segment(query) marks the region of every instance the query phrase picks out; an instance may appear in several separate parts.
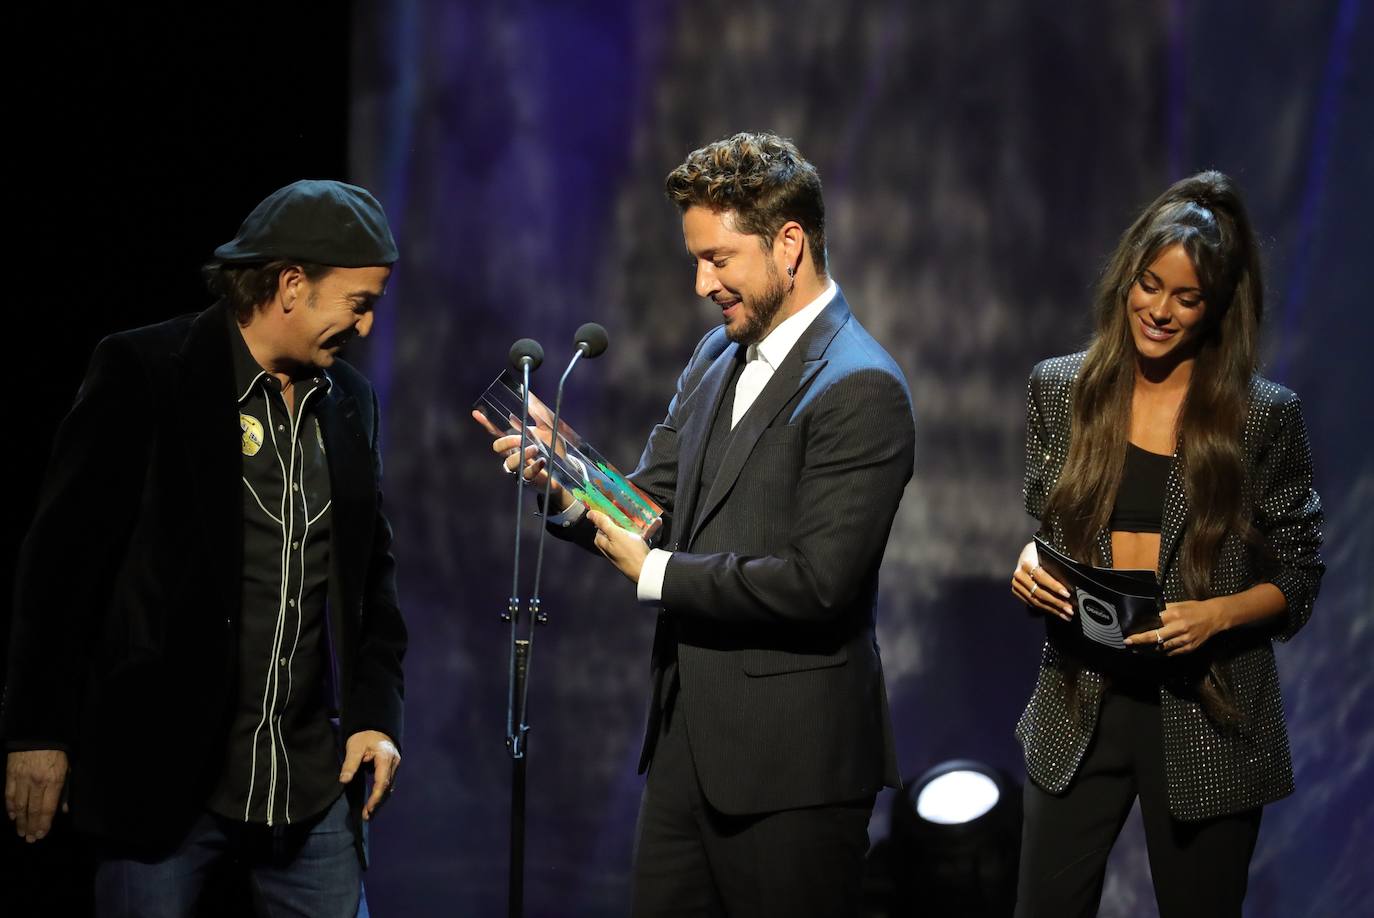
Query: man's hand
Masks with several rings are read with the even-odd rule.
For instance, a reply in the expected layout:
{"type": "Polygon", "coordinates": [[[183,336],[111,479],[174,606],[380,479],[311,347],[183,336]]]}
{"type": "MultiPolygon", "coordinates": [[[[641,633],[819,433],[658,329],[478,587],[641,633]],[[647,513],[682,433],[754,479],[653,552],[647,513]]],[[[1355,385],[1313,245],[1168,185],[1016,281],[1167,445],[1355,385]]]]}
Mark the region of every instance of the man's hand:
{"type": "MultiPolygon", "coordinates": [[[[7,759],[5,790],[6,811],[9,818],[15,822],[17,833],[30,843],[44,838],[49,831],[64,788],[68,771],[67,754],[59,749],[10,752],[7,759]]],[[[64,801],[62,808],[65,813],[69,809],[64,801]]]]}
{"type": "MultiPolygon", "coordinates": [[[[551,434],[532,427],[527,427],[527,438],[522,474],[535,493],[542,494],[547,482],[549,486],[550,500],[555,513],[565,512],[574,504],[575,498],[570,494],[554,479],[550,484],[547,469],[547,459],[541,454],[539,442],[547,448],[551,434]]],[[[519,464],[516,456],[519,452],[520,434],[508,434],[493,425],[480,410],[473,410],[472,417],[493,439],[492,450],[502,457],[502,469],[508,474],[514,475],[519,464]]],[[[559,456],[565,455],[564,440],[559,438],[559,456]]],[[[511,418],[512,424],[518,428],[519,419],[511,418]]]]}
{"type": "Polygon", "coordinates": [[[379,731],[367,730],[350,735],[346,743],[345,758],[339,777],[341,783],[350,783],[362,765],[370,762],[373,768],[373,790],[364,806],[362,819],[369,820],[376,809],[389,798],[400,763],[399,751],[387,735],[379,731]]]}
{"type": "Polygon", "coordinates": [[[637,533],[619,526],[605,514],[598,511],[588,511],[586,518],[596,526],[598,533],[594,540],[594,545],[626,576],[634,583],[638,583],[642,568],[649,551],[647,544],[637,533]]]}

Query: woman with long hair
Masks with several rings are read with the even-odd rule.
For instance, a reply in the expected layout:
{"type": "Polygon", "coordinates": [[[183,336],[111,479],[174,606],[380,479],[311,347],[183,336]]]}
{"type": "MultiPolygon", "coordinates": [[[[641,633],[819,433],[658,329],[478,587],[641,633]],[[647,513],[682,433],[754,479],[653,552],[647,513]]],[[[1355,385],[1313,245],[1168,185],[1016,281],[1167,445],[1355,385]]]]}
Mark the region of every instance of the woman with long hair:
{"type": "Polygon", "coordinates": [[[1033,541],[1022,550],[1012,581],[1012,594],[1047,617],[1047,633],[1037,683],[1016,731],[1025,751],[1028,775],[1017,916],[1095,915],[1100,899],[1108,854],[1135,800],[1139,798],[1160,915],[1239,916],[1263,805],[1291,793],[1294,779],[1271,642],[1290,639],[1309,618],[1320,580],[1321,505],[1312,485],[1310,446],[1296,394],[1256,374],[1262,295],[1257,247],[1240,197],[1229,177],[1208,171],[1176,183],[1148,207],[1126,231],[1104,272],[1096,298],[1094,336],[1086,352],[1042,361],[1028,383],[1025,501],[1044,541],[1084,564],[1156,571],[1167,605],[1152,626],[1126,638],[1127,650],[1097,650],[1079,634],[1074,596],[1040,566],[1033,541]]]}

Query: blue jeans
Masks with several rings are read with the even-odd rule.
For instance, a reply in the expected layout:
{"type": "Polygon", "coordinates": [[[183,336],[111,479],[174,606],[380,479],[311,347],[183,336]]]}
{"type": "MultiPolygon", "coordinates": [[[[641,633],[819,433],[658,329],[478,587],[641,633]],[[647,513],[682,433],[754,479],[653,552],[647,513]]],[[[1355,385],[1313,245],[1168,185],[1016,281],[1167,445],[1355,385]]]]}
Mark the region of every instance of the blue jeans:
{"type": "Polygon", "coordinates": [[[101,918],[190,918],[211,874],[228,858],[236,862],[247,876],[256,912],[266,918],[352,918],[368,916],[362,889],[362,870],[348,818],[348,801],[343,794],[325,813],[305,823],[276,828],[242,823],[205,811],[175,852],[160,861],[150,862],[118,857],[103,857],[98,860],[95,883],[96,913],[101,918]]]}

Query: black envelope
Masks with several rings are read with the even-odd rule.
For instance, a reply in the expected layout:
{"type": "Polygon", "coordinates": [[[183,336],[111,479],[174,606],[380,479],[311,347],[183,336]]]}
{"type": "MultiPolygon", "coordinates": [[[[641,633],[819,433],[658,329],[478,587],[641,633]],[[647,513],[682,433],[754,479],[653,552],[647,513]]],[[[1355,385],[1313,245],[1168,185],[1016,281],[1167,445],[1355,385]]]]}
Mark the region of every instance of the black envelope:
{"type": "Polygon", "coordinates": [[[1118,650],[1127,649],[1123,637],[1158,627],[1158,615],[1166,606],[1160,585],[1153,571],[1101,568],[1083,564],[1061,553],[1037,536],[1034,540],[1040,565],[1049,574],[1069,589],[1078,613],[1075,617],[1082,637],[1097,645],[1118,650]]]}

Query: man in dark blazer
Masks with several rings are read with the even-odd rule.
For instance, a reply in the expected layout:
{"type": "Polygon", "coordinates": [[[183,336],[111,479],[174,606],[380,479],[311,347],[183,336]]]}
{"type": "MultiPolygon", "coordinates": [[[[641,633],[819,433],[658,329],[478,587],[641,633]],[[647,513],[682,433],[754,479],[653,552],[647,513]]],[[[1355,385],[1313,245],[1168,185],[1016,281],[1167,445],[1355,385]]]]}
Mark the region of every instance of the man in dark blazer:
{"type": "MultiPolygon", "coordinates": [[[[667,179],[667,194],[681,208],[686,246],[696,265],[696,292],[721,308],[723,324],[702,338],[681,376],[665,420],[655,427],[631,480],[665,509],[660,549],[562,494],[550,523],[555,533],[601,551],[635,584],[640,601],[660,609],[652,663],[653,695],[640,767],[649,771],[637,838],[634,915],[835,916],[857,914],[867,827],[876,791],[900,783],[874,623],[879,567],[900,498],[913,469],[914,427],[908,388],[896,363],[860,324],[826,271],[823,204],[818,174],[790,142],[770,134],[740,134],[693,152],[667,179]]],[[[531,451],[523,474],[542,482],[542,464],[531,451]]],[[[496,440],[496,451],[514,453],[514,437],[496,440]]]]}
{"type": "Polygon", "coordinates": [[[220,301],[203,312],[110,336],[98,345],[74,406],[60,428],[33,524],[19,559],[9,673],[0,725],[7,748],[6,810],[21,835],[33,842],[47,834],[60,800],[97,847],[97,910],[103,915],[189,915],[216,860],[232,856],[249,867],[258,905],[274,914],[353,915],[359,907],[365,821],[389,792],[400,758],[405,630],[397,605],[390,528],[381,511],[377,400],[367,380],[336,356],[350,338],[367,335],[397,252],[381,207],[366,190],[337,182],[303,180],[264,199],[206,270],[220,301]],[[374,773],[370,797],[359,773],[374,773]]]}

